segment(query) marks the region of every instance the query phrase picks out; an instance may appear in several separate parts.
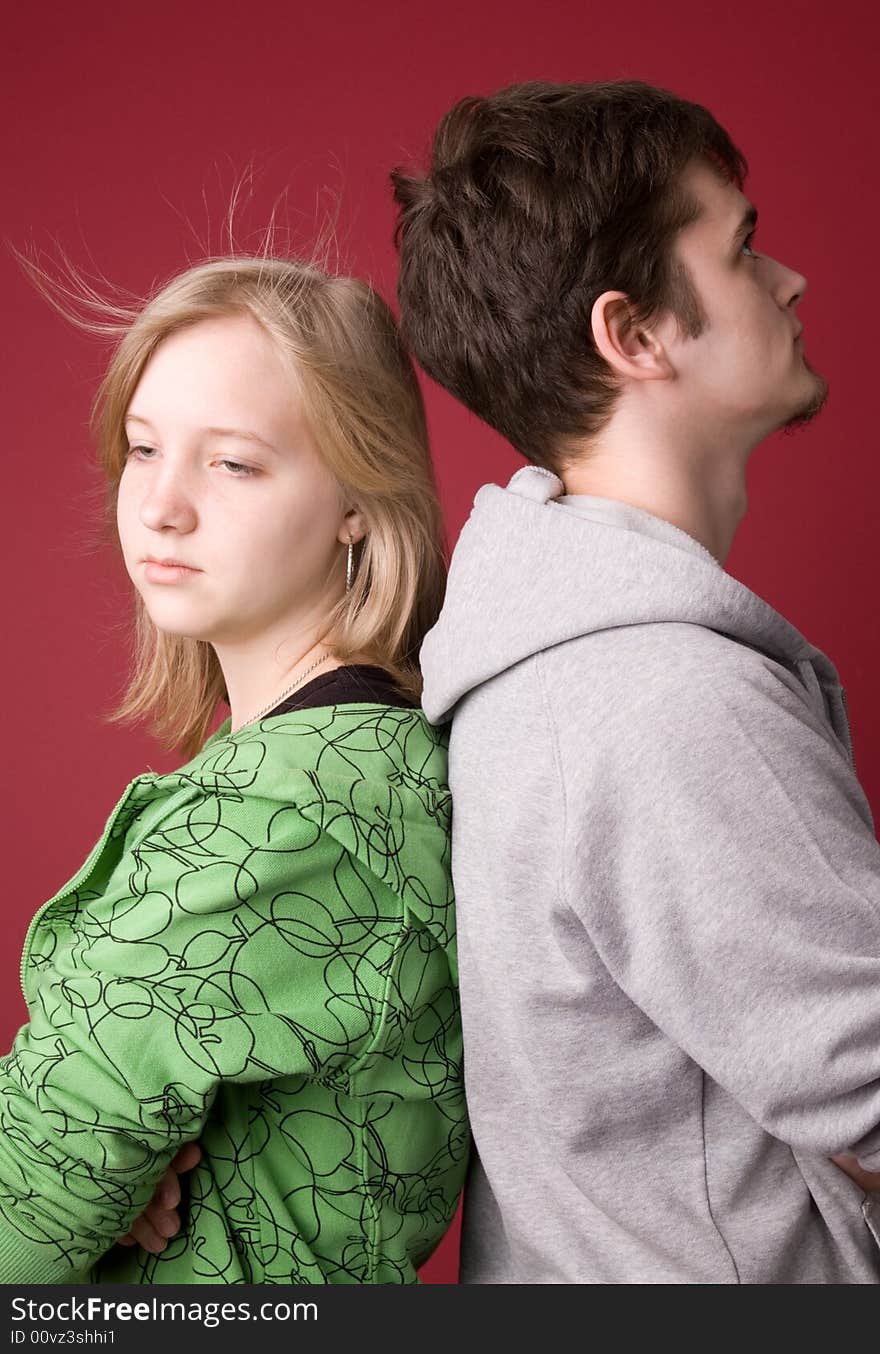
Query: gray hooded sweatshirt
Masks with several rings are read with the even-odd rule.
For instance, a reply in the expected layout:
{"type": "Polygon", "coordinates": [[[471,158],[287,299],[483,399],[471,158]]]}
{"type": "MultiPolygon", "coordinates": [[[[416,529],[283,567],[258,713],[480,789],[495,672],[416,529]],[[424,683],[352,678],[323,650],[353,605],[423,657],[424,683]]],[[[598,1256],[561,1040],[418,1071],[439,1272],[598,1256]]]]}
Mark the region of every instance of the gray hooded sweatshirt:
{"type": "Polygon", "coordinates": [[[850,1151],[870,1170],[880,1170],[880,854],[868,805],[853,770],[842,689],[831,662],[684,532],[639,510],[601,498],[567,497],[554,474],[528,466],[507,485],[481,488],[455,552],[445,607],[422,652],[425,711],[435,723],[451,718],[450,774],[467,1094],[478,1157],[465,1193],[463,1283],[880,1283],[880,1196],[867,1195],[827,1158],[850,1151]]]}

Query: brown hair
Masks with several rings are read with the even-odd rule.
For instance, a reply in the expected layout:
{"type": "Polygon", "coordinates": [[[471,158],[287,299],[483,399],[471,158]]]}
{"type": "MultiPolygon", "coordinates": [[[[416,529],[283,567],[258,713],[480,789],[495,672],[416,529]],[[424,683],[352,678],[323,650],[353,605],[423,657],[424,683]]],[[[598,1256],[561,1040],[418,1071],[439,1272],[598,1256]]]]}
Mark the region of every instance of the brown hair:
{"type": "Polygon", "coordinates": [[[746,160],[707,109],[644,83],[553,84],[536,82],[511,86],[489,97],[465,97],[443,118],[435,134],[429,171],[424,177],[394,170],[394,195],[400,209],[395,238],[400,252],[399,294],[404,339],[427,372],[533,462],[553,466],[573,438],[590,437],[607,421],[616,393],[611,371],[591,342],[590,315],[594,301],[606,289],[625,291],[641,324],[671,310],[685,333],[698,335],[703,323],[701,308],[683,266],[672,258],[673,236],[698,214],[698,205],[679,188],[680,173],[691,159],[700,155],[739,187],[746,176],[746,160]]]}
{"type": "MultiPolygon", "coordinates": [[[[100,461],[108,482],[108,508],[115,524],[115,502],[129,447],[123,420],[148,360],[165,338],[204,319],[248,313],[266,330],[290,365],[291,381],[325,461],[346,500],[357,505],[367,527],[353,584],[326,621],[325,633],[338,659],[370,661],[391,672],[401,690],[417,699],[421,689],[417,650],[442,605],[446,568],[441,516],[430,456],[423,403],[415,373],[390,309],[371,287],[357,279],[333,275],[312,264],[266,256],[237,255],[208,261],[182,272],[141,305],[130,308],[103,303],[87,285],[60,289],[37,267],[22,260],[38,286],[58,308],[82,327],[119,339],[94,403],[93,422],[100,461]],[[70,301],[84,302],[100,321],[82,320],[70,301]]],[[[159,738],[189,756],[201,746],[225,690],[220,664],[210,643],[158,631],[137,595],[134,667],[128,687],[113,718],[126,721],[149,717],[159,738]]]]}

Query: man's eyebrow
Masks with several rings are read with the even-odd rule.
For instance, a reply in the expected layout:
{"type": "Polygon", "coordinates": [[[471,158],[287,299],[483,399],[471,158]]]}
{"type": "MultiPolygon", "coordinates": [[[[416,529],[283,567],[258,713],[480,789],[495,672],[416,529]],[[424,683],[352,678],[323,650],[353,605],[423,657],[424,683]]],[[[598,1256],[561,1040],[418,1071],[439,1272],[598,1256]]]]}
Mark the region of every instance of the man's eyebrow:
{"type": "Polygon", "coordinates": [[[750,204],[740,221],[732,237],[732,242],[736,242],[745,237],[756,229],[758,218],[758,210],[754,205],[750,204]]]}
{"type": "MultiPolygon", "coordinates": [[[[277,452],[276,448],[257,433],[247,430],[211,426],[203,429],[204,433],[216,436],[226,436],[254,442],[273,452],[277,452]]],[[[136,422],[155,432],[153,425],[146,419],[132,410],[125,415],[125,422],[136,422]]]]}

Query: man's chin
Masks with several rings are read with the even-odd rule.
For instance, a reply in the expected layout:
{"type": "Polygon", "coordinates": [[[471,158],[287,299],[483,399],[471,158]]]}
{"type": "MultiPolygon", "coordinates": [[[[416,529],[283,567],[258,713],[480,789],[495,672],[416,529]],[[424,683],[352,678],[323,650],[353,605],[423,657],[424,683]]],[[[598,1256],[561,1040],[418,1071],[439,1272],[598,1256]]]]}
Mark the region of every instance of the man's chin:
{"type": "Polygon", "coordinates": [[[810,422],[818,415],[825,405],[828,394],[828,384],[825,378],[805,364],[812,377],[812,389],[796,408],[784,421],[781,426],[784,432],[792,432],[810,422]]]}

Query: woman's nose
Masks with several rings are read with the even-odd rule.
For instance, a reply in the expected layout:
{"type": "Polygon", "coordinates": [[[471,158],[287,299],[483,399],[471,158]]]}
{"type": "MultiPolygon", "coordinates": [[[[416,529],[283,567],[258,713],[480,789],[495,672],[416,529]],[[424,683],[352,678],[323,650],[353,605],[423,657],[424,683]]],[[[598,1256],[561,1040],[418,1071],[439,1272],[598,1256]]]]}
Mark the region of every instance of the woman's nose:
{"type": "Polygon", "coordinates": [[[182,532],[192,531],[196,523],[196,512],[192,496],[188,493],[180,475],[163,467],[163,472],[156,476],[142,499],[140,510],[140,518],[143,524],[153,530],[160,531],[167,527],[182,532]]]}

